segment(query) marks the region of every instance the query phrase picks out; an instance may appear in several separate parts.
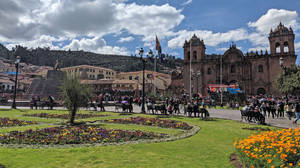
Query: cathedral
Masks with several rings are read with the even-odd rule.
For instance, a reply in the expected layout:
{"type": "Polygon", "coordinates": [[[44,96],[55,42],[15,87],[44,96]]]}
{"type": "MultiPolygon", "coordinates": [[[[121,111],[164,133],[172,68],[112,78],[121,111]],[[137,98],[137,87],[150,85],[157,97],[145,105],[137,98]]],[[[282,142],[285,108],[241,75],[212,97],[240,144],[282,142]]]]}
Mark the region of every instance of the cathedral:
{"type": "Polygon", "coordinates": [[[230,48],[222,55],[213,55],[206,54],[205,50],[206,48],[204,42],[195,35],[188,41],[185,41],[183,48],[184,48],[184,68],[183,73],[184,89],[186,93],[194,94],[198,93],[204,96],[208,94],[209,86],[215,85],[215,87],[224,86],[236,86],[242,90],[246,95],[267,94],[279,95],[278,91],[274,87],[274,82],[276,78],[282,70],[281,66],[289,67],[295,64],[297,56],[295,54],[294,42],[295,36],[292,28],[287,28],[281,22],[274,30],[270,30],[269,36],[270,54],[268,51],[252,52],[244,54],[242,51],[237,48],[235,44],[230,45],[230,48]],[[280,59],[284,63],[280,66],[280,59]]]}

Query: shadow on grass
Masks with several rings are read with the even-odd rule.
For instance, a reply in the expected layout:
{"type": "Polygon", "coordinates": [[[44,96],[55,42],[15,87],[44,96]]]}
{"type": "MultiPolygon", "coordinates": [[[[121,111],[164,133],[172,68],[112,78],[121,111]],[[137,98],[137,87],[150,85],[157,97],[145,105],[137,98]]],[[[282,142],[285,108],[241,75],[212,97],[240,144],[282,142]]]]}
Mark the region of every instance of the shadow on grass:
{"type": "Polygon", "coordinates": [[[119,113],[119,116],[122,116],[133,115],[133,113],[119,113]]]}
{"type": "Polygon", "coordinates": [[[248,130],[259,131],[271,131],[271,129],[269,128],[253,127],[243,127],[242,129],[248,130]]]}
{"type": "Polygon", "coordinates": [[[216,122],[219,121],[215,119],[217,118],[205,117],[207,118],[200,118],[200,121],[212,121],[216,122]]]}
{"type": "Polygon", "coordinates": [[[0,168],[5,168],[5,166],[1,164],[0,163],[0,168]]]}

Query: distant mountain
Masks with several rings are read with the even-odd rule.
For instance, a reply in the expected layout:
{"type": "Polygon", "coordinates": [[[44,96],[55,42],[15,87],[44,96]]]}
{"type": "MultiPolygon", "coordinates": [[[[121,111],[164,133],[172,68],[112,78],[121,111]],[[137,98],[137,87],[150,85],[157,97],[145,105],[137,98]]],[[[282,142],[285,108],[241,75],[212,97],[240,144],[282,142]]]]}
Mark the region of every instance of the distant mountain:
{"type": "Polygon", "coordinates": [[[0,43],[0,57],[2,57],[6,59],[10,59],[11,53],[7,48],[0,43]]]}
{"type": "MultiPolygon", "coordinates": [[[[54,66],[56,62],[56,59],[58,59],[62,67],[66,67],[78,65],[88,65],[99,66],[113,69],[117,71],[127,72],[130,71],[137,71],[142,69],[142,62],[139,57],[133,56],[111,55],[103,54],[98,54],[90,52],[80,51],[75,51],[51,50],[48,48],[44,48],[28,49],[25,47],[17,46],[10,51],[4,46],[0,44],[0,56],[9,59],[13,59],[17,56],[21,56],[21,61],[30,64],[42,66],[54,66]]],[[[158,64],[160,71],[165,71],[167,72],[182,66],[183,60],[179,59],[175,59],[175,57],[166,55],[164,60],[158,64]]],[[[154,64],[153,58],[147,58],[146,69],[153,70],[154,64]]]]}

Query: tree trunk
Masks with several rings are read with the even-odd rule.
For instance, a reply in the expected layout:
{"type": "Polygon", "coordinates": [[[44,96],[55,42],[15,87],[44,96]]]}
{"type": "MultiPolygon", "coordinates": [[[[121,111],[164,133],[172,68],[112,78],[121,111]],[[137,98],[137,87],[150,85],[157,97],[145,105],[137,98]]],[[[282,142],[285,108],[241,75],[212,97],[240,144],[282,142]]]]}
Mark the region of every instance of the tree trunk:
{"type": "Polygon", "coordinates": [[[76,114],[77,108],[73,108],[71,112],[70,120],[70,124],[73,125],[74,125],[75,116],[76,114]]]}

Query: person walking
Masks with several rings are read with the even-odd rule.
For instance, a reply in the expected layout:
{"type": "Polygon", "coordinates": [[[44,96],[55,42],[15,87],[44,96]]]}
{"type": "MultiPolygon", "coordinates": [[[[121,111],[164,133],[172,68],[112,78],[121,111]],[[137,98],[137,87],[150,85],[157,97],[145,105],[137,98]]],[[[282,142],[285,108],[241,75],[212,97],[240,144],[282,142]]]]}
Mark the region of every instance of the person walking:
{"type": "Polygon", "coordinates": [[[296,117],[293,122],[293,124],[297,124],[297,121],[300,120],[300,104],[299,99],[295,106],[295,113],[296,117]]]}

